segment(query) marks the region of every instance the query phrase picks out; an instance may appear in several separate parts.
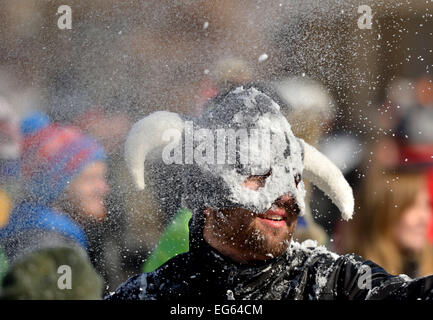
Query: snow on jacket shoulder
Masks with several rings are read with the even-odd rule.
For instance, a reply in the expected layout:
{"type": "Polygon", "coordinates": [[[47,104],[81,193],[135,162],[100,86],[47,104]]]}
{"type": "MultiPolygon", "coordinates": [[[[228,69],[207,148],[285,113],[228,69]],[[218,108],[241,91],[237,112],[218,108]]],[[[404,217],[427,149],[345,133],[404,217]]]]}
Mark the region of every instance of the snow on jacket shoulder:
{"type": "Polygon", "coordinates": [[[311,240],[301,244],[292,241],[290,247],[282,256],[265,261],[244,265],[238,264],[223,256],[204,242],[197,248],[189,252],[175,257],[154,272],[138,275],[129,279],[114,292],[106,298],[110,300],[165,300],[196,299],[220,299],[236,300],[240,299],[257,300],[302,300],[355,300],[378,299],[433,299],[433,276],[415,279],[402,275],[396,276],[388,274],[384,269],[372,262],[351,254],[339,256],[329,251],[323,246],[317,247],[311,240]]]}

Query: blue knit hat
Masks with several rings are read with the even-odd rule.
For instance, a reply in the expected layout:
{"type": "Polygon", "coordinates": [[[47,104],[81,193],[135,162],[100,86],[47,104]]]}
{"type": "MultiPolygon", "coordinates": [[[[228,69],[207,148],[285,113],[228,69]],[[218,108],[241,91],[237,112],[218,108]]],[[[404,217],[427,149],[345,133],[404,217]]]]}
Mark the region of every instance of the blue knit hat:
{"type": "Polygon", "coordinates": [[[61,195],[68,184],[89,164],[96,161],[106,161],[106,154],[102,146],[92,138],[85,135],[76,128],[69,126],[62,126],[57,124],[51,123],[47,116],[41,113],[32,113],[22,121],[21,128],[23,136],[23,150],[21,159],[22,165],[22,173],[27,191],[38,203],[44,204],[48,204],[55,200],[61,195]]]}

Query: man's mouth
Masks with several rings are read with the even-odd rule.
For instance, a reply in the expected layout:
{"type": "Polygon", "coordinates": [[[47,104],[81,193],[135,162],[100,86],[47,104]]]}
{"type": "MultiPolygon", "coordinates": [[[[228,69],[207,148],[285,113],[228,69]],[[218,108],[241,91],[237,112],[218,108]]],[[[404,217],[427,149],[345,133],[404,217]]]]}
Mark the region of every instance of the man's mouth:
{"type": "Polygon", "coordinates": [[[285,209],[280,207],[273,207],[262,214],[261,214],[257,216],[259,220],[260,221],[268,226],[275,228],[280,228],[286,226],[287,214],[285,209]]]}

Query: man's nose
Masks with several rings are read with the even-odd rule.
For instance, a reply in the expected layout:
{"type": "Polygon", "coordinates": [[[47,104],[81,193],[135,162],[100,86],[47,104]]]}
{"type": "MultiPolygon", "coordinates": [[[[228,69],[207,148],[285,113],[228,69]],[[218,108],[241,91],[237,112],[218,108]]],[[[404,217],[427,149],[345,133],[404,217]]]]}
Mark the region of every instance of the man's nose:
{"type": "Polygon", "coordinates": [[[284,195],[279,198],[278,199],[279,202],[283,203],[287,203],[291,201],[292,199],[292,197],[288,194],[286,194],[284,195]]]}
{"type": "Polygon", "coordinates": [[[248,189],[256,191],[260,188],[264,187],[265,183],[265,182],[264,178],[263,180],[252,179],[248,178],[242,185],[248,189]]]}
{"type": "Polygon", "coordinates": [[[296,216],[300,213],[299,208],[294,199],[291,195],[287,194],[283,194],[285,195],[280,196],[274,203],[275,206],[280,207],[285,209],[288,215],[292,215],[296,216]]]}

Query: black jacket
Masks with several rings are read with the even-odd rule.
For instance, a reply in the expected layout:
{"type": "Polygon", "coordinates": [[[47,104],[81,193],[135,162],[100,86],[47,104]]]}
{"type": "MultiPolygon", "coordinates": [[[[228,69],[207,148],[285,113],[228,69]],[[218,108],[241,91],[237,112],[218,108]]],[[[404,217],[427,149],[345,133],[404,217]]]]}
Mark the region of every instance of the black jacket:
{"type": "Polygon", "coordinates": [[[433,299],[433,275],[413,280],[403,275],[397,276],[391,275],[373,262],[364,260],[354,255],[346,255],[338,256],[322,247],[310,246],[292,241],[290,247],[282,256],[269,260],[247,265],[238,264],[220,254],[202,240],[199,246],[191,248],[190,252],[175,257],[154,272],[138,275],[131,278],[123,284],[111,295],[106,298],[112,300],[132,299],[149,300],[155,299],[159,300],[198,299],[209,301],[225,299],[272,300],[286,299],[327,300],[340,299],[344,300],[389,299],[405,300],[410,299],[433,299]]]}

